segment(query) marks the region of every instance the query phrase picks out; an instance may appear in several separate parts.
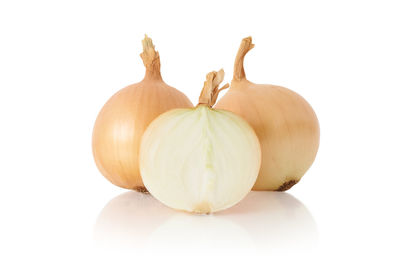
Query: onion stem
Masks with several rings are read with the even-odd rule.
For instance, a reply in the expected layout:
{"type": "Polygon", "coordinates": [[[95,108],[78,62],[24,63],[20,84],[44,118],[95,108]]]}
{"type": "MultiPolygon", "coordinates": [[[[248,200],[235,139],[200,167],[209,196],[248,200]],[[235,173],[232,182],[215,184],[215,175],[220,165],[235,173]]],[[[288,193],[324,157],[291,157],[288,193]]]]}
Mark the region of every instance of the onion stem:
{"type": "Polygon", "coordinates": [[[140,55],[146,68],[145,80],[146,79],[150,78],[153,79],[162,79],[160,71],[160,61],[159,54],[156,50],[155,52],[155,47],[152,42],[152,39],[145,35],[145,37],[142,41],[143,49],[143,51],[140,55]]]}
{"type": "Polygon", "coordinates": [[[211,108],[216,102],[218,95],[220,91],[229,87],[228,83],[223,86],[224,87],[218,88],[220,83],[222,82],[224,77],[224,73],[223,69],[222,69],[217,72],[213,71],[207,74],[202,91],[199,98],[199,102],[198,105],[204,104],[211,108]]]}
{"type": "Polygon", "coordinates": [[[244,58],[248,51],[252,49],[254,46],[254,44],[252,44],[252,39],[251,37],[247,37],[242,40],[241,44],[237,53],[234,65],[234,74],[233,79],[237,81],[245,80],[247,78],[246,77],[243,64],[244,58]]]}

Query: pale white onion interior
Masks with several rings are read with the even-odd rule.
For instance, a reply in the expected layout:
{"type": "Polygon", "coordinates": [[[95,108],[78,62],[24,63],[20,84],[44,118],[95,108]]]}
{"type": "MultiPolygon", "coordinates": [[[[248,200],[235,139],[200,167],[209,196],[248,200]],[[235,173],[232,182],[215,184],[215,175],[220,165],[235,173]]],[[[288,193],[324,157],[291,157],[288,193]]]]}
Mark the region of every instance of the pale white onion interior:
{"type": "Polygon", "coordinates": [[[222,210],[236,204],[250,191],[256,180],[261,162],[261,154],[259,142],[252,128],[240,117],[230,112],[222,110],[216,110],[201,105],[194,109],[175,109],[163,114],[153,121],[143,135],[140,152],[140,168],[143,181],[146,187],[153,196],[171,208],[200,213],[207,213],[222,210]]]}

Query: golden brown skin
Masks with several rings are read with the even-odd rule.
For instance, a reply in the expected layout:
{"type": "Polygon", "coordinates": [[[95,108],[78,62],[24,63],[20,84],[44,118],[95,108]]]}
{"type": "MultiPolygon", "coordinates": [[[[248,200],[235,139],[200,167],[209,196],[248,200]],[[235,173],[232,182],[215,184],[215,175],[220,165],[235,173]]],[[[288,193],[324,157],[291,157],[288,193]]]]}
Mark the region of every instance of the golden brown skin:
{"type": "Polygon", "coordinates": [[[243,67],[243,57],[253,46],[250,38],[244,38],[235,63],[235,74],[228,92],[220,99],[215,108],[229,110],[243,117],[254,129],[260,141],[262,152],[262,162],[259,176],[252,190],[286,191],[298,182],[312,164],[318,151],[320,134],[318,120],[313,110],[306,100],[296,93],[286,88],[272,85],[266,85],[254,84],[246,79],[243,67]]]}
{"type": "Polygon", "coordinates": [[[159,58],[158,52],[155,51],[150,38],[146,37],[143,43],[144,51],[141,56],[146,67],[146,74],[144,79],[140,82],[126,87],[116,93],[109,99],[100,112],[94,126],[92,143],[93,153],[96,164],[100,171],[109,181],[118,186],[129,189],[133,189],[144,192],[146,191],[141,178],[139,170],[139,162],[138,157],[141,137],[149,123],[159,115],[173,108],[189,108],[193,106],[189,99],[182,93],[174,88],[167,85],[161,78],[159,58]]]}

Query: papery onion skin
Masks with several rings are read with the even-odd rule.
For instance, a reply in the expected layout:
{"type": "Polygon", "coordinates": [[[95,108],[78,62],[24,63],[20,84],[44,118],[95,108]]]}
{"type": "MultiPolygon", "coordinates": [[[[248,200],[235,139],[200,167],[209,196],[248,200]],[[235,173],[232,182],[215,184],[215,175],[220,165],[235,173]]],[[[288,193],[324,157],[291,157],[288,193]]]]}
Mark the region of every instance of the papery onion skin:
{"type": "Polygon", "coordinates": [[[249,50],[253,48],[251,37],[243,39],[236,58],[234,70],[234,76],[229,90],[219,101],[215,107],[219,109],[225,109],[235,113],[246,119],[254,129],[260,141],[262,152],[262,162],[259,176],[252,190],[284,191],[289,189],[299,181],[312,164],[318,151],[320,134],[319,123],[316,114],[306,100],[293,91],[283,87],[264,84],[254,84],[246,79],[243,64],[244,57],[249,50]]]}
{"type": "Polygon", "coordinates": [[[93,155],[97,166],[101,173],[111,182],[120,187],[144,192],[146,190],[142,181],[139,169],[139,149],[141,138],[145,130],[152,120],[161,114],[171,109],[178,108],[188,108],[193,106],[189,99],[181,92],[174,88],[167,85],[162,79],[160,71],[160,61],[158,52],[156,52],[152,43],[151,39],[146,36],[143,42],[143,52],[141,56],[146,67],[146,73],[144,78],[141,82],[125,87],[112,96],[102,108],[96,120],[93,131],[92,142],[93,155]]]}
{"type": "Polygon", "coordinates": [[[175,109],[162,114],[150,124],[143,136],[140,151],[140,166],[143,180],[146,187],[152,195],[163,203],[172,208],[189,212],[202,214],[215,212],[231,207],[245,197],[252,188],[257,177],[261,161],[261,155],[260,144],[254,131],[247,122],[232,112],[212,109],[220,89],[216,87],[222,81],[223,71],[208,74],[198,105],[195,109],[175,109]],[[214,88],[207,88],[207,83],[214,88]]]}

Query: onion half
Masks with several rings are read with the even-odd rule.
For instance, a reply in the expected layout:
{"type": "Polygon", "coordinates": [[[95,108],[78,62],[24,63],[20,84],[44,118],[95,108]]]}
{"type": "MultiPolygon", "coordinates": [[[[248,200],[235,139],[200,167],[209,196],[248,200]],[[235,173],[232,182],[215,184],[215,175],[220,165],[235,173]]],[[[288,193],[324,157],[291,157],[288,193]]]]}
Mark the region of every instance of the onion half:
{"type": "Polygon", "coordinates": [[[161,115],[150,124],[143,136],[140,151],[140,168],[144,184],[152,195],[166,205],[172,208],[197,213],[209,213],[219,211],[230,207],[240,201],[252,188],[257,177],[261,161],[261,155],[260,144],[254,131],[247,122],[232,112],[212,108],[220,91],[228,86],[227,84],[219,90],[218,86],[223,80],[224,73],[221,69],[219,72],[212,72],[208,74],[197,107],[193,109],[174,109],[161,115]]]}

